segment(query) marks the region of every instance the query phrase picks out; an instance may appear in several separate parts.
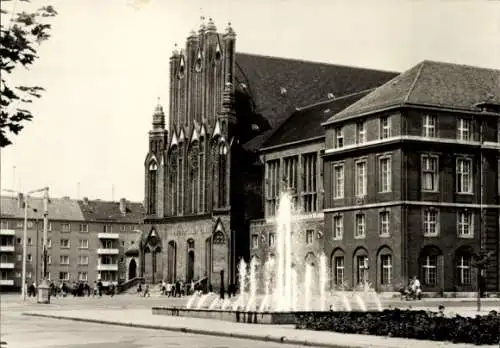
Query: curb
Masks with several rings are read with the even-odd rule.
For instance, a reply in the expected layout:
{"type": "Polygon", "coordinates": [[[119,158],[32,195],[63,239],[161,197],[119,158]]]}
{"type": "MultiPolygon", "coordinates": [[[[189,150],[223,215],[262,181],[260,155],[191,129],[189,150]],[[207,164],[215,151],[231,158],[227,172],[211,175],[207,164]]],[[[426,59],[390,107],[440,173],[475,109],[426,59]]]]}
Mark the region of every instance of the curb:
{"type": "Polygon", "coordinates": [[[116,322],[104,320],[68,317],[55,315],[36,313],[29,313],[23,312],[22,315],[25,316],[38,317],[82,322],[111,325],[127,327],[158,330],[187,333],[193,334],[232,338],[279,343],[291,345],[298,345],[314,347],[331,348],[363,348],[363,346],[355,345],[342,345],[331,343],[315,342],[311,342],[304,340],[293,339],[289,340],[284,336],[279,337],[266,335],[267,336],[238,333],[233,333],[218,331],[198,329],[194,329],[183,327],[172,327],[144,324],[139,324],[123,322],[116,322]]]}

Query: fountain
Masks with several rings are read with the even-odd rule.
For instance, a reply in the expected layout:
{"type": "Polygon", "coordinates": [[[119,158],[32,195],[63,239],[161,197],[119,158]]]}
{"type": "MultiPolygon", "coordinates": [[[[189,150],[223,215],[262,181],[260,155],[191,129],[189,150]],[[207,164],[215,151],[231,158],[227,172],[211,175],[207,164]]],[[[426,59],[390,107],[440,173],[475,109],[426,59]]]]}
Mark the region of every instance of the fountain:
{"type": "Polygon", "coordinates": [[[298,255],[304,250],[303,242],[304,236],[299,232],[305,230],[294,217],[299,214],[293,210],[293,203],[290,195],[285,191],[281,196],[277,213],[276,238],[276,257],[268,257],[260,268],[258,258],[252,258],[248,264],[241,258],[238,267],[239,295],[233,299],[220,299],[214,294],[193,294],[184,308],[153,308],[153,314],[179,315],[237,321],[267,323],[278,323],[293,322],[295,311],[323,311],[327,310],[334,311],[354,311],[367,311],[369,302],[373,302],[376,310],[381,311],[383,307],[378,296],[368,283],[363,283],[360,291],[350,292],[342,291],[330,291],[329,286],[328,258],[324,253],[320,254],[318,259],[306,261],[298,255]],[[263,293],[258,293],[258,288],[263,288],[263,293]],[[217,297],[210,301],[211,295],[217,297]]]}

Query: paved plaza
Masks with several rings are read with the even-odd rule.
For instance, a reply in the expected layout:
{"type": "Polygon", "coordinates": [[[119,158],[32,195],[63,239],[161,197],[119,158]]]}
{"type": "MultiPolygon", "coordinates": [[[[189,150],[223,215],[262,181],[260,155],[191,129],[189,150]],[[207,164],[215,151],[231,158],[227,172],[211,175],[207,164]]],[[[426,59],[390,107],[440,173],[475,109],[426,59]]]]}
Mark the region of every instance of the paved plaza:
{"type": "MultiPolygon", "coordinates": [[[[284,347],[279,338],[285,337],[286,347],[299,347],[306,343],[312,346],[335,347],[416,347],[420,348],[441,347],[464,348],[468,345],[425,341],[410,340],[362,335],[351,335],[303,330],[296,330],[290,325],[285,326],[244,324],[203,319],[156,316],[151,315],[151,306],[183,306],[186,300],[161,297],[144,298],[131,295],[97,298],[75,298],[71,297],[55,299],[48,305],[41,305],[30,299],[23,303],[17,295],[2,296],[1,341],[8,343],[1,348],[24,347],[58,348],[81,347],[91,348],[104,347],[136,348],[145,347],[205,347],[209,348],[238,347],[284,347]],[[22,313],[51,316],[52,318],[28,316],[22,313]],[[54,318],[67,318],[62,320],[54,318]]],[[[440,299],[430,299],[420,302],[404,303],[408,305],[418,304],[421,309],[434,309],[443,302],[449,311],[469,315],[475,315],[474,299],[465,301],[440,299]]],[[[499,300],[486,300],[483,307],[485,312],[499,307],[499,300]]],[[[384,305],[403,307],[394,300],[384,305]]]]}

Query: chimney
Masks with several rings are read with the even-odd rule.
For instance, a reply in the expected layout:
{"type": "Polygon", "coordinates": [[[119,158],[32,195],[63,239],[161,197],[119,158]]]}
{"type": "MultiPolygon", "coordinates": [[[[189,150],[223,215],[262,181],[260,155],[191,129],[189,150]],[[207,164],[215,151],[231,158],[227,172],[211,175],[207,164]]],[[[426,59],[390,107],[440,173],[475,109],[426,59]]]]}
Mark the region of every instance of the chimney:
{"type": "Polygon", "coordinates": [[[89,201],[88,202],[88,197],[83,197],[83,201],[84,205],[88,205],[89,201]]]}
{"type": "Polygon", "coordinates": [[[122,215],[125,215],[126,213],[126,200],[125,198],[121,198],[120,201],[120,211],[122,215]]]}
{"type": "Polygon", "coordinates": [[[18,193],[18,207],[19,209],[23,209],[24,207],[24,198],[23,193],[18,193]]]}

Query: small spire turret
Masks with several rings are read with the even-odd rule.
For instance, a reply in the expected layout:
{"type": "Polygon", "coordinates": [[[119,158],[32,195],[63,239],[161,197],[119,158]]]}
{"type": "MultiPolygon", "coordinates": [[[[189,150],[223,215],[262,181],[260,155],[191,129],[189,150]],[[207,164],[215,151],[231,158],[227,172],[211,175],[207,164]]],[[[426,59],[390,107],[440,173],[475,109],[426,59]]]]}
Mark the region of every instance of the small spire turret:
{"type": "Polygon", "coordinates": [[[154,111],[153,116],[153,129],[164,129],[165,127],[165,116],[162,105],[160,103],[160,99],[158,96],[157,100],[157,104],[154,111]]]}

